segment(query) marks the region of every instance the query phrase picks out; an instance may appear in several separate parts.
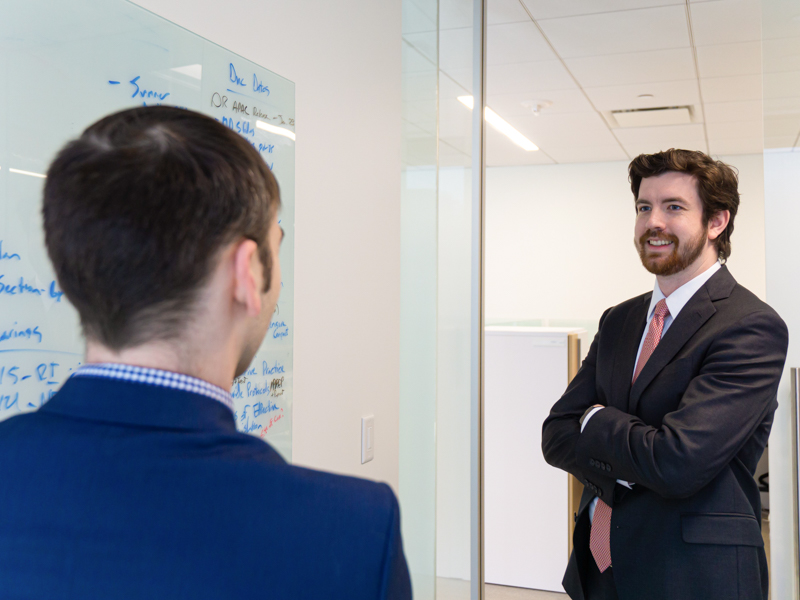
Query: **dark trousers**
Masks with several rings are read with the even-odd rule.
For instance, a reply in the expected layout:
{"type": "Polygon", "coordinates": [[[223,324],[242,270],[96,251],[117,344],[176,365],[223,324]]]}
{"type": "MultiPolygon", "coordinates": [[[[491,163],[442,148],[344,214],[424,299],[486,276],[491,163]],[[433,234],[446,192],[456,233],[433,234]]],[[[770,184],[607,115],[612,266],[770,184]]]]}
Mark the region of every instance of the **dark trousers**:
{"type": "Polygon", "coordinates": [[[602,573],[600,573],[595,561],[590,557],[585,585],[584,588],[585,596],[585,600],[618,600],[618,597],[613,576],[613,566],[602,573]]]}

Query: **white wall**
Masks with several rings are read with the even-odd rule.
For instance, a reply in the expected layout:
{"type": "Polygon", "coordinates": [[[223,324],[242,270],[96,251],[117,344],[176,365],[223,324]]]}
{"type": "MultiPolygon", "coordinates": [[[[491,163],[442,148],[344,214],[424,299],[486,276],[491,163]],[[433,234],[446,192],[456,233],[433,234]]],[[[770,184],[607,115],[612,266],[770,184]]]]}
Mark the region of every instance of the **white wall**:
{"type": "Polygon", "coordinates": [[[221,3],[204,0],[136,0],[138,4],[293,81],[296,85],[296,304],[293,452],[294,463],[386,481],[398,490],[400,252],[401,52],[401,0],[340,0],[336,2],[257,0],[231,0],[221,3]],[[375,414],[375,461],[360,465],[360,417],[375,414]]]}
{"type": "MultiPolygon", "coordinates": [[[[633,244],[634,208],[627,172],[628,161],[618,162],[490,168],[487,174],[486,295],[486,321],[534,319],[573,319],[581,321],[597,321],[606,308],[652,289],[655,278],[642,267],[633,244]]],[[[739,170],[741,203],[732,238],[732,254],[728,264],[733,275],[742,284],[763,299],[765,295],[764,184],[762,155],[720,157],[739,170]]]]}
{"type": "Polygon", "coordinates": [[[797,515],[793,515],[791,448],[791,431],[790,406],[793,401],[789,369],[800,367],[800,272],[796,246],[797,224],[800,220],[800,206],[797,195],[800,184],[800,154],[792,152],[764,154],[765,178],[767,249],[767,300],[786,322],[789,329],[789,348],[786,366],[778,395],[778,406],[769,443],[770,453],[771,597],[777,599],[796,599],[800,597],[795,573],[798,559],[795,550],[793,537],[798,526],[797,515]]]}

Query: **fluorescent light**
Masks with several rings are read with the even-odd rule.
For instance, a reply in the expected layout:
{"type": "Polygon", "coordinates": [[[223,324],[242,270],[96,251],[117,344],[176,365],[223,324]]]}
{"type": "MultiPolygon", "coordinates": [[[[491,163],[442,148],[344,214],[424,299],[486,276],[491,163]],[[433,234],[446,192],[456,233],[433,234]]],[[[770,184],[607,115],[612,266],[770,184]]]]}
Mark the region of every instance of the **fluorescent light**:
{"type": "Polygon", "coordinates": [[[260,120],[256,120],[256,127],[265,131],[279,135],[287,137],[294,141],[296,140],[295,133],[285,128],[279,127],[272,125],[260,120]]]}
{"type": "MultiPolygon", "coordinates": [[[[485,120],[497,130],[507,136],[513,142],[527,151],[536,151],[540,149],[537,146],[503,119],[489,107],[485,107],[484,116],[485,120]]],[[[474,109],[474,100],[472,96],[461,96],[457,99],[470,109],[474,109]]]]}
{"type": "Polygon", "coordinates": [[[17,169],[13,168],[9,168],[9,172],[26,175],[39,178],[46,178],[46,175],[38,173],[22,170],[17,169]]]}

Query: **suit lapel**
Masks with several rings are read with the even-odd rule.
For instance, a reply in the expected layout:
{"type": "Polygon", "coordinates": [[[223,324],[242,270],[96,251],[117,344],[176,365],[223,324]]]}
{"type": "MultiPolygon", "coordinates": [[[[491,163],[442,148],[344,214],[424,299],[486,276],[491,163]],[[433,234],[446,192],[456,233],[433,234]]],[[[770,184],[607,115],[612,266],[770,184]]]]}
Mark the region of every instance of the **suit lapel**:
{"type": "Polygon", "coordinates": [[[641,303],[634,306],[629,312],[624,322],[618,345],[619,350],[615,354],[613,377],[613,391],[609,404],[623,411],[628,411],[628,400],[631,389],[631,383],[639,342],[643,333],[652,294],[643,295],[641,303]]]}
{"type": "Polygon", "coordinates": [[[665,366],[669,364],[680,350],[715,312],[714,301],[728,297],[736,283],[724,265],[705,285],[698,290],[680,312],[661,340],[630,390],[629,413],[635,414],[641,397],[645,389],[665,366]]]}

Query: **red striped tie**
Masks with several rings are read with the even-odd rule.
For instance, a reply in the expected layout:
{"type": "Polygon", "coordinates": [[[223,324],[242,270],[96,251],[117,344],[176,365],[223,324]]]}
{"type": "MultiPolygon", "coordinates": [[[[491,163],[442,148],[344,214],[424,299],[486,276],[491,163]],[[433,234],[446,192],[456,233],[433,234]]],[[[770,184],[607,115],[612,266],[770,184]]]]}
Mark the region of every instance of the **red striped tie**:
{"type": "MultiPolygon", "coordinates": [[[[604,502],[598,498],[591,527],[590,540],[590,550],[597,564],[599,570],[601,574],[611,566],[610,531],[612,509],[604,502]]],[[[633,383],[639,375],[661,339],[665,319],[669,312],[665,299],[661,299],[656,305],[652,319],[634,372],[633,383]]]]}

